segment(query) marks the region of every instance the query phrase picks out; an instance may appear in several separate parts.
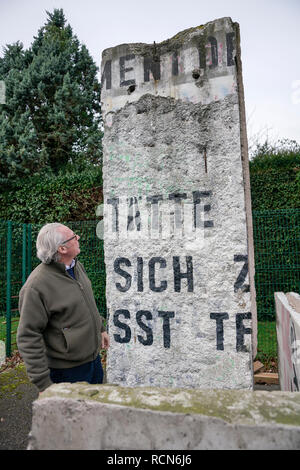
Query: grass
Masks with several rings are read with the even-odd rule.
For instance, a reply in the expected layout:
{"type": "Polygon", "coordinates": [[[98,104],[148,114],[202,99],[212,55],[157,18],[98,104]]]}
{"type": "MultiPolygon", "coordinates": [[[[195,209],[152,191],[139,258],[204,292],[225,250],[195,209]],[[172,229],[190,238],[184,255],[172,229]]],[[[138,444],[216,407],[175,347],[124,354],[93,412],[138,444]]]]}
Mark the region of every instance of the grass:
{"type": "Polygon", "coordinates": [[[276,325],[276,321],[258,321],[258,326],[257,345],[258,343],[256,360],[258,360],[264,364],[265,364],[266,368],[274,368],[274,362],[275,364],[275,370],[278,362],[276,325]]]}
{"type": "MultiPolygon", "coordinates": [[[[18,319],[16,318],[12,318],[11,331],[11,347],[12,351],[17,348],[16,341],[16,335],[18,324],[18,319]]],[[[1,316],[0,317],[0,341],[2,341],[6,342],[6,326],[5,317],[1,316]]]]}

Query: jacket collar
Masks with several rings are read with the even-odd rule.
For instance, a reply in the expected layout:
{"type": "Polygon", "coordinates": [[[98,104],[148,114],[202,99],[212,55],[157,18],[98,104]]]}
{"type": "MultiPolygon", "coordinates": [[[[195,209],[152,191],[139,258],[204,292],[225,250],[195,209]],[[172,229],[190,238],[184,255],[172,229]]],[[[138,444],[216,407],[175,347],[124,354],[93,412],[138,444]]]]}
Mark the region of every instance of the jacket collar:
{"type": "MultiPolygon", "coordinates": [[[[48,266],[57,271],[65,273],[66,271],[66,265],[63,263],[55,261],[52,261],[48,266]]],[[[77,258],[75,258],[75,264],[72,263],[74,268],[75,265],[76,267],[77,262],[77,258]]]]}

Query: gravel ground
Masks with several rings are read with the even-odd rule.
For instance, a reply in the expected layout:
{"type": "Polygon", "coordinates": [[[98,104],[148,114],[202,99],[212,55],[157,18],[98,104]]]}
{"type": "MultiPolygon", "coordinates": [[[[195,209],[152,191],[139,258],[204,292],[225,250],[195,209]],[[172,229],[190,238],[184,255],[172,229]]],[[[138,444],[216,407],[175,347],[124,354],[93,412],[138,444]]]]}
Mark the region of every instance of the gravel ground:
{"type": "Polygon", "coordinates": [[[36,387],[29,382],[25,371],[24,367],[19,367],[0,374],[0,450],[23,450],[27,448],[28,436],[31,428],[32,416],[32,403],[38,396],[38,391],[36,387]]]}

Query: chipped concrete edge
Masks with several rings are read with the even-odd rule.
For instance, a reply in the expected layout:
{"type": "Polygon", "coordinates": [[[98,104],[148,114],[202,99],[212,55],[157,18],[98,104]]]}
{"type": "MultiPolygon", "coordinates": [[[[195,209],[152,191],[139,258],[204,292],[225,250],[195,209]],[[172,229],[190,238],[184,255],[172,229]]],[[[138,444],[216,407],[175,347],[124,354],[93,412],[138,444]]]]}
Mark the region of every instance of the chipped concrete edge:
{"type": "Polygon", "coordinates": [[[122,387],[115,385],[90,385],[84,382],[75,384],[55,384],[44,391],[37,401],[38,406],[42,400],[52,400],[90,401],[103,404],[120,406],[151,411],[202,415],[211,418],[218,418],[230,424],[257,425],[279,425],[300,427],[300,394],[289,392],[274,392],[239,390],[207,390],[173,389],[142,387],[138,388],[122,387]]]}
{"type": "Polygon", "coordinates": [[[236,70],[238,91],[240,122],[241,154],[244,180],[245,202],[245,207],[247,223],[248,255],[248,264],[250,285],[251,305],[252,327],[252,337],[253,359],[257,356],[257,311],[256,300],[255,277],[254,246],[252,211],[250,174],[248,149],[247,126],[244,90],[242,72],[242,65],[240,40],[240,29],[238,23],[234,23],[234,28],[236,35],[236,70]]]}

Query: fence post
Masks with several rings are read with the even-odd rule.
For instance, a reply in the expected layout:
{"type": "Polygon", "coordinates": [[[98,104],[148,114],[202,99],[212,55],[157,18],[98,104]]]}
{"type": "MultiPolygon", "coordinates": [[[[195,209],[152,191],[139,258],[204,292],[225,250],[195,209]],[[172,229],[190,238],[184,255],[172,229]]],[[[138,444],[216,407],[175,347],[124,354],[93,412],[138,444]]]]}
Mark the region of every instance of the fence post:
{"type": "Polygon", "coordinates": [[[26,257],[27,254],[26,249],[26,243],[27,233],[26,235],[27,229],[27,225],[25,222],[23,225],[23,230],[22,249],[22,284],[23,286],[26,280],[26,266],[27,268],[26,257]]]}
{"type": "Polygon", "coordinates": [[[7,274],[6,297],[6,355],[8,358],[11,354],[11,267],[12,245],[12,222],[8,220],[7,225],[7,274]]]}
{"type": "Polygon", "coordinates": [[[32,225],[30,224],[28,224],[28,233],[27,256],[27,275],[28,277],[32,270],[32,225]]]}

